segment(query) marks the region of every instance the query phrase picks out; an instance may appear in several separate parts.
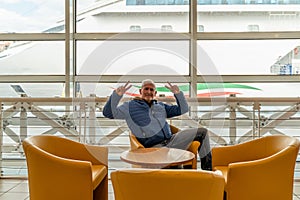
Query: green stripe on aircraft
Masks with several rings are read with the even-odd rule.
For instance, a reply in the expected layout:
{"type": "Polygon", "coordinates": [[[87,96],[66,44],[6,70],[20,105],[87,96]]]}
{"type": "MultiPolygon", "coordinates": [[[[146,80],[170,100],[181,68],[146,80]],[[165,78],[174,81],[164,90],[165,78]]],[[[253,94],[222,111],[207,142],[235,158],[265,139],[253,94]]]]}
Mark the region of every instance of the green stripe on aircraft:
{"type": "MultiPolygon", "coordinates": [[[[197,90],[214,89],[231,88],[231,89],[235,88],[242,89],[261,90],[258,88],[246,85],[241,84],[229,83],[198,83],[197,86],[197,90]]],[[[179,89],[182,91],[189,91],[189,85],[178,85],[179,89]]],[[[170,92],[168,91],[170,90],[165,87],[158,87],[155,89],[159,92],[170,92]]],[[[136,87],[141,88],[141,86],[139,86],[133,85],[136,87]]]]}

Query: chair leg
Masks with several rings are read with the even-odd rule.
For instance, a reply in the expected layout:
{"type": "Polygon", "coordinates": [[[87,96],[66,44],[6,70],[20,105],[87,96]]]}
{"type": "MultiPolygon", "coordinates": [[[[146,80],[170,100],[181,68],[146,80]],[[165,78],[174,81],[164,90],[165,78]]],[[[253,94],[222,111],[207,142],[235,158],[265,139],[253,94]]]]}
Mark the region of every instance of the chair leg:
{"type": "Polygon", "coordinates": [[[193,169],[193,165],[184,165],[183,168],[186,169],[193,169]]]}
{"type": "Polygon", "coordinates": [[[226,200],[227,198],[227,194],[225,190],[224,193],[223,200],[226,200]]]}
{"type": "Polygon", "coordinates": [[[93,194],[93,200],[98,200],[102,199],[104,200],[108,200],[108,176],[106,176],[94,191],[93,194]]]}

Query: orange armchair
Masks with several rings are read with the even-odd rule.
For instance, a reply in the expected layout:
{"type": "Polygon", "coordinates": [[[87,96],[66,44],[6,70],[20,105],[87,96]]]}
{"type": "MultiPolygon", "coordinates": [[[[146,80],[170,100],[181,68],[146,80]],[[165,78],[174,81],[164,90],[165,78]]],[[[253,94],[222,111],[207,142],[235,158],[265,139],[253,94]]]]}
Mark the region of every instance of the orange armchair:
{"type": "Polygon", "coordinates": [[[211,200],[223,200],[224,188],[225,182],[223,176],[214,172],[201,170],[200,171],[194,170],[180,170],[160,169],[156,170],[138,169],[124,169],[111,172],[111,178],[114,191],[115,200],[166,200],[170,199],[175,200],[192,200],[196,199],[211,200]]]}
{"type": "MultiPolygon", "coordinates": [[[[194,153],[195,156],[192,162],[184,164],[186,166],[191,166],[192,169],[197,169],[197,157],[198,149],[200,145],[200,142],[196,141],[193,141],[187,150],[193,153],[194,153]]],[[[135,134],[129,133],[130,143],[131,150],[132,150],[140,148],[145,148],[137,139],[134,135],[135,134]]],[[[170,127],[172,134],[176,134],[180,129],[172,125],[170,125],[170,127]]]]}
{"type": "Polygon", "coordinates": [[[77,200],[108,199],[108,151],[107,147],[103,147],[87,145],[64,138],[51,135],[39,135],[26,138],[23,142],[23,148],[25,153],[28,170],[28,175],[30,200],[64,200],[68,199],[77,200]]]}
{"type": "Polygon", "coordinates": [[[243,143],[231,146],[216,147],[212,149],[212,161],[213,169],[222,171],[222,172],[225,177],[226,184],[225,188],[227,200],[240,200],[241,198],[244,200],[263,200],[270,199],[291,200],[293,193],[293,181],[295,165],[300,143],[297,138],[281,135],[273,135],[264,137],[243,143]]]}

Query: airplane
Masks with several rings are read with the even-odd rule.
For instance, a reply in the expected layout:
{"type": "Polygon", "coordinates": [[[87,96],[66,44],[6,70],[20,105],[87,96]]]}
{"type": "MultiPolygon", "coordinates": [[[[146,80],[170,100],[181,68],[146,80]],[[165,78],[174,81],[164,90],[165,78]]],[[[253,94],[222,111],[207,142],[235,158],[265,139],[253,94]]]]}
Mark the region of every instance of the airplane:
{"type": "MultiPolygon", "coordinates": [[[[247,85],[243,84],[227,83],[198,83],[197,86],[197,91],[200,91],[199,93],[197,92],[197,97],[209,97],[220,96],[233,95],[242,94],[241,92],[229,91],[225,91],[225,89],[238,89],[255,90],[260,91],[261,89],[247,85]],[[208,90],[207,92],[203,92],[204,90],[208,90]]],[[[173,97],[173,95],[168,95],[168,93],[170,93],[169,89],[163,86],[159,87],[156,87],[157,93],[163,93],[158,95],[161,97],[173,97]]],[[[183,92],[189,92],[189,86],[188,84],[186,85],[178,85],[179,89],[183,92]]],[[[140,95],[139,93],[135,92],[126,92],[125,94],[129,96],[135,97],[140,95]]],[[[138,85],[133,85],[136,89],[140,89],[142,87],[138,85]]],[[[110,87],[114,90],[116,88],[110,87]]]]}

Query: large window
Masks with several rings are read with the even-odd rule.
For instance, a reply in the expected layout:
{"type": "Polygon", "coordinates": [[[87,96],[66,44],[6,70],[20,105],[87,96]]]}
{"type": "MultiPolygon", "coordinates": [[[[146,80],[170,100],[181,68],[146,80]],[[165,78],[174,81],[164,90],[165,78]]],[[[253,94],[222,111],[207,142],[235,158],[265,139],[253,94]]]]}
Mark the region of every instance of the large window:
{"type": "MultiPolygon", "coordinates": [[[[0,83],[63,83],[66,95],[76,94],[73,86],[76,81],[100,83],[112,82],[116,83],[123,78],[127,76],[138,82],[146,76],[152,78],[166,76],[168,80],[175,82],[179,80],[190,84],[215,81],[205,76],[218,76],[216,82],[259,83],[297,83],[300,69],[299,47],[300,13],[299,1],[285,0],[197,0],[196,7],[189,5],[190,1],[182,0],[89,0],[55,1],[49,2],[45,1],[38,2],[30,1],[3,1],[0,6],[0,19],[2,26],[0,32],[0,83]]],[[[291,96],[296,95],[291,91],[291,96]]]]}
{"type": "Polygon", "coordinates": [[[2,99],[1,121],[2,153],[3,158],[24,158],[21,145],[24,138],[34,134],[57,134],[71,137],[79,135],[82,142],[119,147],[114,149],[110,154],[115,160],[117,152],[123,151],[128,142],[128,130],[123,120],[107,120],[102,113],[103,106],[108,97],[115,88],[129,80],[133,86],[125,94],[125,98],[133,98],[139,95],[141,80],[151,78],[157,83],[158,97],[165,97],[164,101],[173,103],[172,93],[164,87],[167,81],[178,85],[188,98],[190,109],[186,115],[170,120],[181,128],[203,126],[220,137],[212,137],[214,144],[235,144],[238,138],[252,138],[261,134],[286,134],[299,136],[299,115],[300,77],[300,0],[69,0],[65,1],[59,0],[1,0],[0,7],[0,95],[2,99]],[[76,97],[91,97],[79,99],[60,98],[48,99],[39,97],[76,97]],[[19,96],[38,97],[40,98],[14,98],[19,96]]]}

